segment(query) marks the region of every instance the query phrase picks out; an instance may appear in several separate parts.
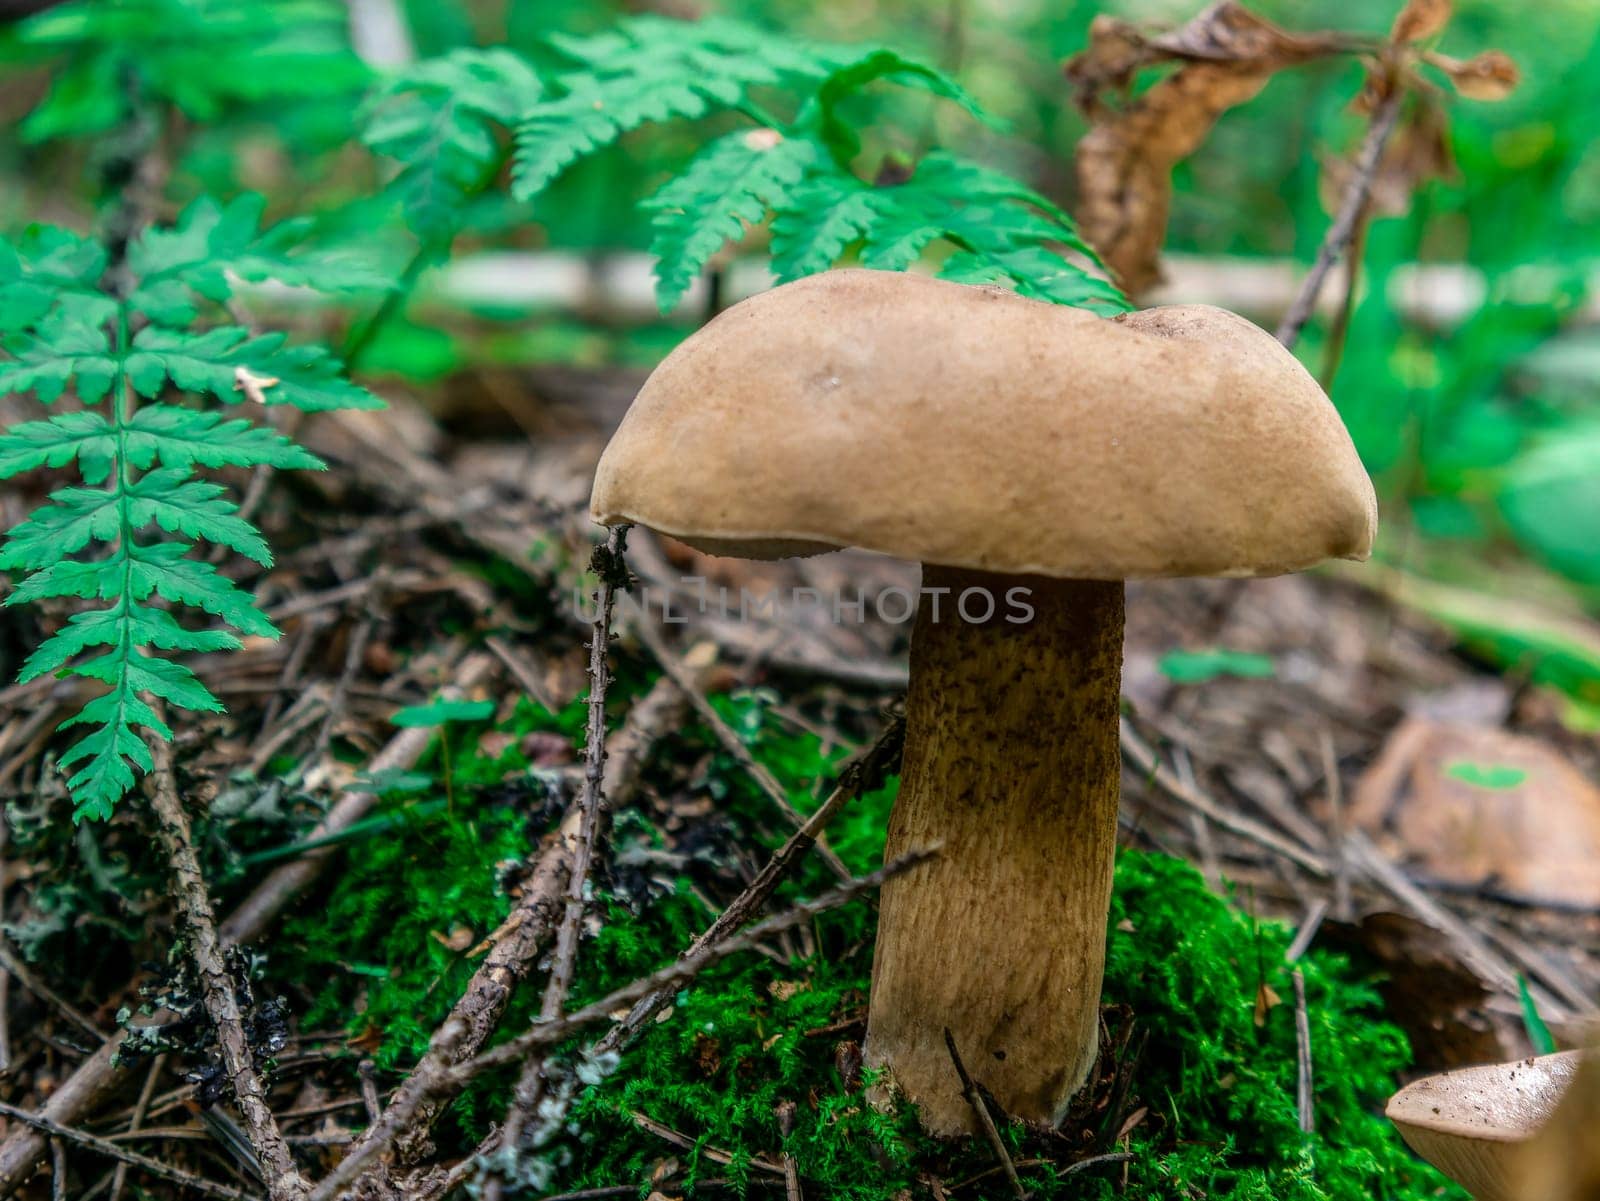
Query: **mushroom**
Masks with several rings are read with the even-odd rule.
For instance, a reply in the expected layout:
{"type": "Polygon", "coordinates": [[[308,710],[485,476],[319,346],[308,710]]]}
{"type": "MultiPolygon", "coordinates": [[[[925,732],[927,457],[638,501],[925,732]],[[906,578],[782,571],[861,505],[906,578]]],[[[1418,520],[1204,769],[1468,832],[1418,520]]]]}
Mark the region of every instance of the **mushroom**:
{"type": "MultiPolygon", "coordinates": [[[[1527,1162],[1528,1147],[1542,1128],[1546,1126],[1578,1069],[1579,1052],[1564,1052],[1507,1063],[1463,1068],[1420,1079],[1405,1087],[1390,1100],[1385,1113],[1417,1154],[1467,1189],[1477,1201],[1507,1201],[1535,1195],[1515,1187],[1527,1162]]],[[[1555,1194],[1545,1194],[1539,1201],[1556,1201],[1555,1194]]]]}
{"type": "Polygon", "coordinates": [[[1005,292],[900,273],[841,269],[782,286],[731,307],[669,354],[643,386],[599,462],[590,509],[598,523],[640,523],[711,553],[766,560],[854,546],[922,563],[922,600],[913,631],[902,782],[888,829],[887,856],[939,845],[938,859],[889,881],[882,891],[865,1054],[915,1104],[928,1131],[951,1136],[974,1127],[942,1035],[948,1027],[965,1064],[1010,1115],[1055,1125],[1094,1064],[1120,782],[1119,721],[1124,579],[1152,577],[1272,575],[1371,551],[1376,499],[1343,424],[1318,385],[1277,342],[1241,317],[1203,305],[1159,308],[1109,319],[1005,292]]]}

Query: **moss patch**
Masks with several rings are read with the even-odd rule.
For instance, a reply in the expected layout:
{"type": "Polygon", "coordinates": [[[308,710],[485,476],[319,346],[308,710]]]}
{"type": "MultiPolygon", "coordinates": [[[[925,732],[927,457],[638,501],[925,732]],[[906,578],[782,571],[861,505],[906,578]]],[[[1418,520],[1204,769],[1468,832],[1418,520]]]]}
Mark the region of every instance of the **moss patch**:
{"type": "MultiPolygon", "coordinates": [[[[1340,956],[1315,949],[1303,958],[1316,1071],[1315,1135],[1298,1130],[1293,988],[1283,957],[1291,931],[1252,919],[1236,902],[1213,895],[1190,865],[1163,856],[1127,851],[1118,860],[1105,985],[1109,1037],[1100,1086],[1059,1135],[1012,1127],[1004,1133],[1037,1198],[1210,1198],[1216,1201],[1396,1201],[1465,1197],[1407,1153],[1380,1110],[1409,1054],[1402,1034],[1384,1021],[1375,991],[1340,956]],[[1130,1156],[1068,1174],[1076,1159],[1106,1151],[1130,1156]]],[[[751,1189],[764,1176],[758,1161],[791,1152],[811,1195],[866,1201],[931,1195],[931,1179],[972,1198],[1009,1195],[986,1144],[933,1145],[906,1112],[882,1115],[864,1103],[858,1045],[871,966],[873,910],[861,905],[817,920],[801,953],[782,964],[756,954],[723,963],[678,997],[671,1014],[630,1048],[612,1076],[579,1093],[565,1134],[542,1151],[557,1189],[637,1185],[643,1198],[664,1159],[679,1161],[674,1189],[715,1179],[751,1189]],[[635,1122],[636,1113],[688,1136],[694,1149],[675,1148],[635,1122]],[[780,1136],[776,1108],[795,1104],[792,1133],[780,1136]]],[[[491,763],[458,756],[455,810],[401,836],[353,844],[331,893],[293,927],[306,951],[273,964],[317,998],[302,1022],[347,1021],[382,1064],[396,1071],[415,1058],[472,969],[444,940],[459,925],[481,937],[507,911],[493,863],[526,854],[552,818],[504,791],[525,772],[513,752],[491,763]],[[360,958],[362,975],[335,970],[360,958]]],[[[582,948],[579,1002],[658,966],[710,919],[693,869],[645,888],[616,875],[601,895],[604,925],[582,948]]],[[[657,769],[661,795],[716,796],[723,848],[771,843],[778,825],[736,769],[690,728],[657,769]]],[[[775,715],[770,697],[750,694],[717,702],[803,809],[838,756],[775,715]]],[[[857,802],[835,823],[833,843],[853,868],[868,868],[879,856],[893,787],[857,802]]],[[[499,1115],[507,1081],[479,1084],[440,1131],[441,1150],[462,1149],[499,1115]]],[[[683,850],[690,836],[629,814],[616,831],[619,847],[683,850]]],[[[505,728],[575,732],[575,723],[522,707],[505,728]]],[[[811,863],[797,886],[823,888],[827,878],[811,863]]],[[[526,1020],[530,998],[518,998],[509,1029],[526,1020]]]]}

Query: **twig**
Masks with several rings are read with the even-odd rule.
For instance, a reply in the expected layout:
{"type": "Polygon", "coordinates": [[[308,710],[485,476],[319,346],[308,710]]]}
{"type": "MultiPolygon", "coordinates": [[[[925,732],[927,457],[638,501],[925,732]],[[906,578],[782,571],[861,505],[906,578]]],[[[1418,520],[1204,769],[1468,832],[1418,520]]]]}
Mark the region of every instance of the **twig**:
{"type": "MultiPolygon", "coordinates": [[[[711,704],[701,689],[692,685],[689,670],[678,655],[666,646],[648,613],[642,613],[634,628],[640,639],[664,669],[685,691],[691,704],[707,725],[720,745],[797,830],[806,824],[806,818],[795,809],[782,785],[765,766],[755,759],[750,750],[711,704]]],[[[852,878],[852,873],[819,835],[816,841],[816,852],[836,878],[844,882],[852,878]]]]}
{"type": "Polygon", "coordinates": [[[1329,273],[1348,247],[1360,221],[1385,147],[1396,126],[1404,97],[1404,89],[1395,83],[1377,108],[1357,158],[1356,169],[1341,206],[1320,247],[1317,258],[1289,309],[1277,328],[1275,336],[1286,348],[1294,348],[1311,316],[1329,273]]]}
{"type": "Polygon", "coordinates": [[[382,1109],[375,1080],[376,1066],[371,1058],[362,1058],[357,1066],[360,1085],[361,1101],[366,1111],[369,1125],[375,1124],[380,1118],[382,1109]]]}
{"type": "MultiPolygon", "coordinates": [[[[563,917],[557,933],[554,957],[541,1003],[540,1021],[551,1021],[561,1016],[572,982],[585,907],[585,893],[603,808],[607,733],[605,707],[611,676],[608,659],[613,615],[618,591],[628,586],[625,554],[628,525],[613,526],[604,548],[597,548],[595,562],[599,580],[589,648],[587,718],[584,757],[585,772],[579,799],[579,827],[571,848],[563,917]]],[[[533,1057],[523,1066],[502,1129],[502,1145],[514,1152],[520,1144],[523,1128],[543,1093],[545,1063],[533,1057]]],[[[485,1182],[486,1201],[499,1201],[503,1179],[494,1175],[485,1182]]],[[[689,675],[677,684],[693,698],[699,683],[689,675]]]]}
{"type": "Polygon", "coordinates": [[[308,770],[314,769],[329,749],[336,724],[342,716],[348,691],[361,667],[372,634],[377,624],[385,587],[386,578],[381,569],[372,580],[364,611],[350,637],[341,671],[328,701],[326,714],[310,753],[305,762],[308,770]]]}
{"type": "MultiPolygon", "coordinates": [[[[684,955],[691,955],[715,945],[745,925],[765,905],[794,862],[815,844],[817,835],[843,806],[856,797],[881,785],[885,777],[897,769],[905,734],[904,716],[897,713],[869,749],[846,766],[833,790],[803,826],[776,851],[753,880],[693,942],[684,955]]],[[[638,1030],[645,1028],[673,997],[673,990],[659,990],[644,997],[596,1044],[595,1053],[604,1054],[619,1050],[638,1030]]]]}
{"type": "Polygon", "coordinates": [[[951,1029],[945,1026],[943,1033],[945,1044],[962,1086],[962,1094],[973,1111],[1005,1174],[1018,1201],[1026,1201],[1029,1195],[1023,1186],[986,1102],[961,1059],[951,1029]]]}
{"type": "Polygon", "coordinates": [[[195,852],[188,816],[177,793],[170,744],[157,736],[149,739],[154,763],[145,788],[170,865],[174,900],[188,929],[189,951],[201,982],[204,1005],[215,1030],[221,1056],[253,1151],[266,1176],[269,1195],[274,1201],[293,1201],[304,1196],[307,1189],[266,1100],[266,1088],[255,1063],[215,919],[213,904],[195,852]]]}
{"type": "Polygon", "coordinates": [[[1295,1009],[1298,1077],[1297,1086],[1297,1107],[1300,1130],[1309,1135],[1315,1131],[1315,1117],[1313,1105],[1313,1071],[1311,1037],[1304,976],[1302,970],[1297,967],[1291,973],[1295,997],[1295,1009]]]}
{"type": "MultiPolygon", "coordinates": [[[[585,891],[604,802],[604,767],[606,759],[606,699],[611,677],[608,660],[612,618],[617,592],[626,585],[625,549],[628,526],[613,527],[605,547],[589,651],[589,689],[584,759],[585,770],[579,805],[581,816],[577,839],[572,851],[563,919],[558,933],[554,960],[541,1006],[540,1020],[551,1021],[561,1013],[572,982],[585,904],[585,891]]],[[[693,690],[698,682],[689,677],[687,684],[693,690]]]]}
{"type": "MultiPolygon", "coordinates": [[[[637,1127],[682,1150],[693,1151],[700,1156],[725,1166],[732,1164],[735,1158],[732,1152],[704,1144],[651,1118],[638,1110],[632,1110],[627,1114],[637,1127]]],[[[768,1175],[781,1177],[785,1174],[782,1165],[764,1157],[751,1155],[746,1162],[753,1168],[768,1175]]]]}
{"type": "MultiPolygon", "coordinates": [[[[331,851],[312,851],[277,868],[240,903],[217,931],[224,944],[247,942],[257,937],[295,897],[310,885],[330,861],[331,851]]],[[[60,1124],[71,1123],[98,1105],[121,1080],[113,1061],[121,1039],[106,1042],[57,1086],[37,1115],[40,1120],[60,1124]]],[[[0,1145],[0,1198],[18,1189],[46,1153],[45,1139],[38,1129],[28,1125],[10,1133],[0,1145]]],[[[419,727],[401,730],[369,764],[370,773],[408,768],[426,747],[433,731],[419,727]]],[[[310,836],[325,837],[335,835],[362,819],[376,800],[371,792],[349,791],[342,794],[310,836]]],[[[473,656],[461,662],[443,696],[455,697],[485,679],[494,665],[488,656],[473,656]]]]}
{"type": "Polygon", "coordinates": [[[1333,851],[1335,875],[1333,912],[1336,919],[1347,922],[1352,920],[1353,912],[1349,862],[1345,849],[1345,824],[1342,785],[1336,751],[1331,732],[1325,724],[1320,731],[1320,748],[1324,771],[1330,820],[1329,841],[1333,851]]]}
{"type": "MultiPolygon", "coordinates": [[[[166,1053],[159,1053],[152,1060],[130,1118],[128,1135],[138,1134],[148,1112],[155,1086],[166,1061],[166,1053]]],[[[126,1179],[129,1165],[125,1162],[119,1162],[113,1174],[110,1190],[110,1201],[119,1201],[126,1184],[126,1179]]]]}
{"type": "MultiPolygon", "coordinates": [[[[729,939],[706,948],[625,985],[555,1021],[538,1023],[522,1034],[439,1072],[436,1089],[459,1089],[485,1071],[522,1062],[528,1056],[563,1043],[578,1032],[608,1019],[613,1012],[663,988],[681,988],[718,961],[746,950],[777,933],[801,925],[880,886],[887,879],[932,858],[936,850],[931,848],[901,857],[874,872],[800,904],[729,939]]],[[[369,1139],[358,1145],[313,1191],[307,1201],[334,1201],[347,1195],[346,1190],[376,1158],[384,1153],[431,1093],[421,1092],[394,1100],[369,1139]]]]}
{"type": "Polygon", "coordinates": [[[786,1099],[779,1102],[774,1111],[780,1137],[784,1142],[780,1158],[784,1181],[786,1201],[804,1201],[796,1159],[787,1146],[787,1141],[793,1133],[797,1105],[792,1101],[786,1099]]]}
{"type": "Polygon", "coordinates": [[[68,1171],[65,1142],[54,1138],[50,1140],[51,1156],[51,1201],[67,1201],[67,1183],[68,1171]]]}
{"type": "Polygon", "coordinates": [[[210,1181],[169,1166],[149,1157],[130,1151],[113,1142],[61,1124],[0,1101],[0,1114],[13,1119],[51,1138],[70,1142],[198,1192],[235,1201],[255,1201],[256,1195],[210,1181]]]}

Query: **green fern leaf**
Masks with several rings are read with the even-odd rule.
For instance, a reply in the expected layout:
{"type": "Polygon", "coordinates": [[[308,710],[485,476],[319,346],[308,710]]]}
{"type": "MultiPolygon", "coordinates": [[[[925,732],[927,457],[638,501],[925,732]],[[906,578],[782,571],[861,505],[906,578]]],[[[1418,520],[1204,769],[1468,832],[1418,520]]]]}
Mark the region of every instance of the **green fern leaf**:
{"type": "Polygon", "coordinates": [[[256,608],[252,597],[208,563],[185,556],[191,547],[186,543],[170,542],[130,548],[128,569],[129,595],[134,601],[145,601],[152,593],[170,602],[199,609],[221,620],[247,635],[275,638],[280,634],[267,617],[256,608]]]}
{"type": "Polygon", "coordinates": [[[207,393],[232,404],[244,398],[238,386],[241,368],[256,379],[268,404],[288,404],[307,412],[346,408],[377,409],[384,403],[368,391],[342,377],[340,362],[323,347],[287,345],[285,336],[276,332],[252,337],[247,329],[221,327],[197,334],[151,326],[139,331],[125,365],[131,382],[141,396],[158,397],[168,379],[181,390],[207,393]]]}
{"type": "Polygon", "coordinates": [[[849,58],[840,48],[772,36],[753,27],[727,20],[688,22],[643,15],[595,37],[552,37],[551,44],[582,67],[557,78],[554,96],[534,106],[517,130],[512,194],[523,201],[538,194],[571,163],[610,144],[645,123],[704,116],[714,108],[734,108],[744,103],[751,87],[825,76],[849,58]]]}
{"type": "MultiPolygon", "coordinates": [[[[169,468],[270,466],[279,469],[325,469],[322,461],[277,431],[239,419],[224,420],[222,414],[165,405],[147,405],[138,410],[126,425],[125,444],[130,464],[140,470],[148,469],[156,461],[169,468]]],[[[0,478],[5,474],[7,441],[0,435],[0,478]]],[[[28,427],[22,426],[10,431],[15,436],[28,427]]],[[[80,471],[85,457],[79,452],[80,471]]]]}
{"type": "Polygon", "coordinates": [[[861,150],[860,137],[853,126],[842,117],[838,109],[846,98],[871,83],[884,80],[927,91],[936,96],[955,102],[975,117],[992,126],[999,125],[959,83],[944,73],[887,49],[878,49],[834,71],[823,81],[806,113],[801,115],[800,124],[814,124],[822,142],[831,149],[841,164],[848,164],[861,150]]]}
{"type": "Polygon", "coordinates": [[[265,197],[245,193],[225,205],[205,196],[188,205],[170,229],[149,229],[129,247],[129,266],[139,282],[129,302],[134,309],[165,325],[187,325],[197,314],[189,292],[216,303],[226,302],[234,293],[234,278],[249,282],[269,281],[331,293],[368,290],[391,286],[388,278],[357,258],[310,252],[302,246],[309,227],[305,221],[290,221],[265,229],[260,228],[265,197]]]}
{"type": "Polygon", "coordinates": [[[42,506],[9,532],[5,546],[0,551],[0,570],[34,570],[47,567],[83,549],[91,540],[109,542],[116,540],[122,531],[123,510],[121,498],[116,491],[71,487],[51,493],[51,503],[42,506]]]}
{"type": "Polygon", "coordinates": [[[116,440],[112,425],[100,414],[91,410],[57,414],[46,420],[22,423],[0,433],[0,480],[43,467],[60,468],[76,460],[83,479],[90,484],[101,484],[109,475],[116,451],[116,440]]]}
{"type": "Polygon", "coordinates": [[[82,325],[102,325],[112,314],[115,305],[97,290],[106,266],[105,250],[96,243],[55,227],[35,226],[14,243],[0,239],[0,333],[19,331],[41,321],[54,306],[71,298],[82,325]]]}
{"type": "Polygon", "coordinates": [[[870,189],[851,177],[835,170],[828,179],[810,178],[791,195],[789,207],[777,210],[771,224],[772,271],[779,282],[787,282],[829,269],[843,254],[848,246],[866,236],[878,217],[870,189]]]}
{"type": "Polygon", "coordinates": [[[150,706],[123,690],[92,699],[68,724],[91,724],[99,726],[63,753],[59,764],[63,769],[84,761],[84,766],[67,780],[75,802],[74,820],[107,820],[115,805],[136,783],[135,769],[145,773],[153,767],[153,757],[134,727],[136,723],[170,741],[172,730],[160,721],[150,706]]]}
{"type": "Polygon", "coordinates": [[[165,468],[150,472],[131,484],[126,491],[127,502],[126,519],[134,529],[142,529],[153,522],[165,531],[226,546],[265,567],[271,567],[273,557],[264,540],[249,522],[236,516],[237,506],[226,499],[224,486],[210,482],[188,478],[188,473],[181,469],[165,468]]]}
{"type": "Polygon", "coordinates": [[[726,134],[697,155],[686,171],[664,187],[646,205],[654,213],[652,252],[657,255],[657,297],[663,312],[670,311],[704,269],[706,263],[727,243],[741,239],[747,227],[761,223],[769,208],[787,204],[818,149],[814,143],[802,138],[789,139],[770,129],[726,134]]]}
{"type": "Polygon", "coordinates": [[[73,615],[64,627],[39,647],[26,661],[18,674],[18,681],[23,683],[60,670],[78,655],[95,646],[118,646],[125,639],[134,646],[154,646],[161,650],[205,653],[238,649],[242,644],[238,638],[222,630],[189,630],[183,627],[165,610],[125,602],[113,608],[87,611],[73,615]]]}
{"type": "Polygon", "coordinates": [[[410,225],[424,240],[449,235],[461,225],[461,204],[485,182],[486,176],[501,161],[500,130],[512,128],[537,103],[543,88],[526,61],[506,49],[460,49],[442,57],[420,63],[389,80],[373,97],[365,117],[361,138],[374,152],[400,160],[405,165],[390,187],[399,194],[410,225]]]}
{"type": "Polygon", "coordinates": [[[44,404],[58,399],[70,384],[75,384],[77,394],[86,404],[98,403],[108,392],[117,369],[105,331],[60,312],[53,312],[34,325],[32,332],[10,334],[0,345],[9,358],[0,361],[0,394],[31,392],[44,404]]]}
{"type": "Polygon", "coordinates": [[[199,121],[211,122],[228,106],[272,100],[333,95],[360,87],[368,72],[349,47],[347,13],[330,0],[274,0],[269,4],[243,4],[217,0],[82,0],[45,11],[18,26],[17,41],[60,58],[50,73],[48,96],[21,126],[29,141],[105,132],[129,120],[134,96],[143,104],[168,101],[199,121]]]}

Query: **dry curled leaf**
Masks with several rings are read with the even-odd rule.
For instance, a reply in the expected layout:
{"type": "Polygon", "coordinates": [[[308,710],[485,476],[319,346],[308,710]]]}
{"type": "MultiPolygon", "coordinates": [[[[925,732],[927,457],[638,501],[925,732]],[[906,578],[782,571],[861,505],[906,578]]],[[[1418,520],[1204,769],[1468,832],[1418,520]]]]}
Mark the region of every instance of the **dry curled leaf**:
{"type": "Polygon", "coordinates": [[[1488,50],[1466,60],[1460,60],[1437,54],[1426,55],[1426,61],[1444,73],[1458,93],[1467,99],[1491,102],[1506,99],[1520,82],[1520,72],[1515,63],[1507,54],[1498,50],[1488,50]]]}
{"type": "Polygon", "coordinates": [[[279,378],[254,373],[244,366],[236,367],[234,379],[234,390],[242,392],[249,401],[264,405],[268,403],[264,391],[281,383],[279,378]]]}
{"type": "Polygon", "coordinates": [[[1076,169],[1081,200],[1078,215],[1080,228],[1130,294],[1140,292],[1158,279],[1157,256],[1165,234],[1171,200],[1171,169],[1200,145],[1223,112],[1254,97],[1278,70],[1353,48],[1353,40],[1339,33],[1293,34],[1282,29],[1231,0],[1221,0],[1175,31],[1147,35],[1132,23],[1101,16],[1091,25],[1089,46],[1065,65],[1076,103],[1094,125],[1078,146],[1076,169]],[[1109,102],[1114,94],[1125,95],[1141,68],[1177,62],[1179,68],[1121,109],[1109,102]]]}
{"type": "Polygon", "coordinates": [[[1430,38],[1441,32],[1451,19],[1453,6],[1450,0],[1408,0],[1391,27],[1390,40],[1398,44],[1412,43],[1430,38]]]}

